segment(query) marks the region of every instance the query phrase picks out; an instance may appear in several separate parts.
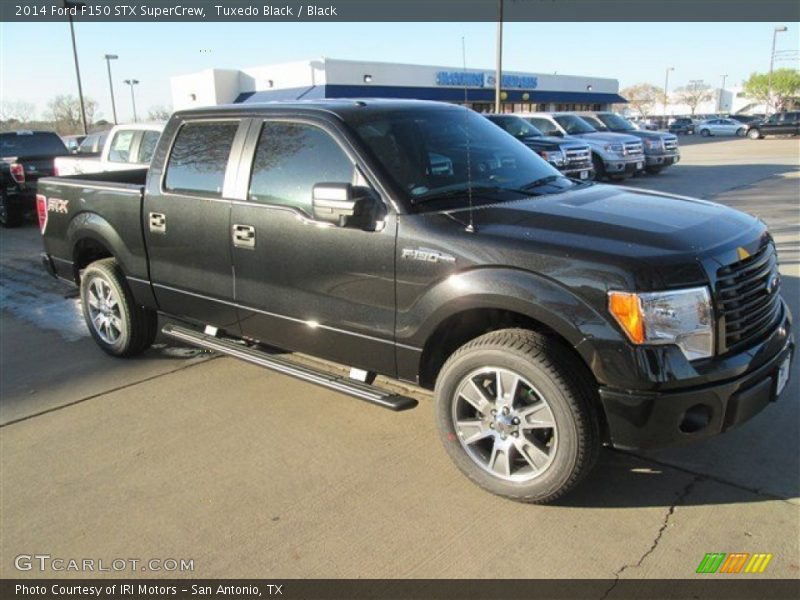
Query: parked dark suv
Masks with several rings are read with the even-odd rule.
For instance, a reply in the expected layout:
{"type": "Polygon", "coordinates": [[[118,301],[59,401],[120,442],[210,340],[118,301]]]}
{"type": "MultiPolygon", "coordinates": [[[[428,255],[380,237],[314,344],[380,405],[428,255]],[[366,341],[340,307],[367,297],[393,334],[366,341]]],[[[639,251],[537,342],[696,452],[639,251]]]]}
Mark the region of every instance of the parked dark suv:
{"type": "Polygon", "coordinates": [[[796,135],[800,134],[800,111],[792,111],[775,114],[764,120],[757,122],[751,124],[747,132],[747,136],[751,139],[759,139],[769,135],[796,135]]]}
{"type": "Polygon", "coordinates": [[[695,122],[693,119],[686,117],[681,117],[675,119],[669,126],[669,132],[676,134],[695,134],[695,122]]]}

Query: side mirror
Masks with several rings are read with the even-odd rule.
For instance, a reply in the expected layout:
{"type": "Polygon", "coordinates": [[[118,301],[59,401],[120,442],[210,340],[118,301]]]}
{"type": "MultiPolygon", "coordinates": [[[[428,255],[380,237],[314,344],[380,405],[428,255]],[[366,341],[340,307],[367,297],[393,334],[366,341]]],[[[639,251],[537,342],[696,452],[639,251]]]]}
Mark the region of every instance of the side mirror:
{"type": "Polygon", "coordinates": [[[313,215],[316,220],[334,224],[340,227],[348,227],[374,230],[378,222],[382,219],[383,205],[376,197],[370,188],[341,183],[317,183],[312,190],[312,203],[313,215]]]}

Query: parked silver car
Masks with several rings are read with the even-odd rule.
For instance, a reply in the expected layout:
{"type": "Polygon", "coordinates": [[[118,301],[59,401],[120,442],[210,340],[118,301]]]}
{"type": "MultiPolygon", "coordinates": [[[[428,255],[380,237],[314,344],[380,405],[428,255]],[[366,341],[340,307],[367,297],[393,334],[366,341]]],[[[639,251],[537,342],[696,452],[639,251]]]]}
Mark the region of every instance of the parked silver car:
{"type": "Polygon", "coordinates": [[[696,128],[700,135],[705,137],[712,136],[736,136],[743,137],[746,133],[749,126],[733,119],[727,118],[713,118],[701,122],[696,128]]]}

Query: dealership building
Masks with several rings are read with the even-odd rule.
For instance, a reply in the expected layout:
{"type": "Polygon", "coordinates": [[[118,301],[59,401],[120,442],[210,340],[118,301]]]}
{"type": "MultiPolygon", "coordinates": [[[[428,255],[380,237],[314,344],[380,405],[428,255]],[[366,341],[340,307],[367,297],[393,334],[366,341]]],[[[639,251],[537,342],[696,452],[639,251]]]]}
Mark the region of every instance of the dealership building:
{"type": "MultiPolygon", "coordinates": [[[[172,103],[175,110],[221,104],[332,98],[359,98],[382,97],[435,100],[466,105],[480,112],[494,111],[495,75],[493,70],[342,60],[323,58],[312,60],[239,69],[210,69],[171,78],[172,103]]],[[[619,95],[619,84],[617,79],[538,73],[504,72],[502,76],[501,96],[503,112],[574,110],[603,110],[627,101],[619,95]]]]}

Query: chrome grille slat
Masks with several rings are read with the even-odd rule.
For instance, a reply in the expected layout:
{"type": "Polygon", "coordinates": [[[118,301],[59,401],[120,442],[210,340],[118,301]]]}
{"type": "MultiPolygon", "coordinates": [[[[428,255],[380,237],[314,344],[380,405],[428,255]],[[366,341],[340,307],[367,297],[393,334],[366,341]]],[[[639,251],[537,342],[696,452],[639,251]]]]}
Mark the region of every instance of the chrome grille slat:
{"type": "Polygon", "coordinates": [[[716,285],[716,298],[719,316],[724,324],[724,352],[734,351],[754,342],[766,333],[780,315],[781,307],[779,288],[770,291],[770,285],[774,278],[778,277],[778,261],[773,244],[769,242],[757,252],[737,262],[718,269],[716,285]]]}

